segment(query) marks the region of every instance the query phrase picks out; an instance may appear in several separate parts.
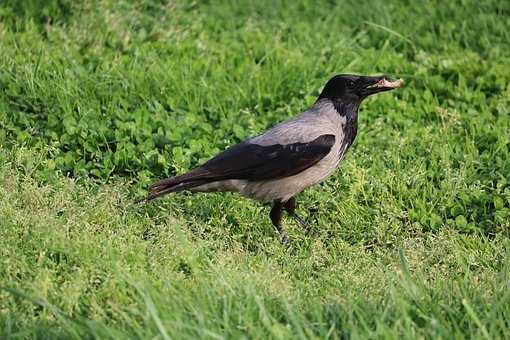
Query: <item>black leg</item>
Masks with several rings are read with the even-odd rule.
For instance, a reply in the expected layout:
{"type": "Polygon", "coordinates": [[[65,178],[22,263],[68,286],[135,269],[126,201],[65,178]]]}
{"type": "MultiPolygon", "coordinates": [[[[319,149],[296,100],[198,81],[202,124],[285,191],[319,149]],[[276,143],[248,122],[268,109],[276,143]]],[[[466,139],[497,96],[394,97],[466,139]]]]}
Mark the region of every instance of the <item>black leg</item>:
{"type": "Polygon", "coordinates": [[[274,201],[273,207],[272,208],[270,212],[270,217],[273,224],[281,235],[283,245],[284,244],[288,244],[288,237],[285,231],[281,225],[282,215],[282,203],[279,201],[274,201]]]}
{"type": "Polygon", "coordinates": [[[288,214],[289,213],[305,230],[310,231],[312,230],[312,227],[302,218],[295,212],[296,206],[296,201],[294,197],[291,198],[285,202],[284,207],[288,214]]]}

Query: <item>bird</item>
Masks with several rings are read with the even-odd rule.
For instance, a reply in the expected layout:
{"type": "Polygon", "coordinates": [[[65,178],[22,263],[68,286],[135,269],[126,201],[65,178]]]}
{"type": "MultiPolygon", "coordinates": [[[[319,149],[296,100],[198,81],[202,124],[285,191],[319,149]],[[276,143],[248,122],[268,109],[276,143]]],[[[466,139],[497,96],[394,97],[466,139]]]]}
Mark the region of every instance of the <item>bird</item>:
{"type": "Polygon", "coordinates": [[[267,130],[263,133],[234,145],[197,167],[186,173],[162,180],[150,186],[146,201],[165,195],[182,191],[197,192],[236,192],[247,198],[272,204],[269,214],[270,220],[279,233],[283,243],[288,244],[288,236],[282,225],[282,217],[284,210],[304,228],[310,230],[310,225],[296,213],[296,196],[305,189],[323,181],[332,175],[339,166],[356,137],[358,130],[358,108],[363,100],[374,94],[398,88],[404,83],[402,79],[391,81],[388,76],[369,76],[350,74],[338,74],[328,80],[314,104],[304,112],[267,130]]]}

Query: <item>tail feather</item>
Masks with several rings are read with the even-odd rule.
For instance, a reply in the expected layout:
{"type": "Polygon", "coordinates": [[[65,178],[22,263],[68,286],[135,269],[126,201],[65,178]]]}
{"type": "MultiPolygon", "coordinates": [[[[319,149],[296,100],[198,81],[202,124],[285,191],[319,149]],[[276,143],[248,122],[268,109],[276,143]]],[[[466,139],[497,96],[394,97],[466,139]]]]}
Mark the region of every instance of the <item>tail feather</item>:
{"type": "Polygon", "coordinates": [[[179,192],[207,183],[207,181],[203,180],[197,180],[193,181],[170,181],[166,183],[157,183],[150,187],[150,191],[146,199],[148,201],[167,194],[170,193],[179,192]]]}
{"type": "Polygon", "coordinates": [[[146,199],[148,201],[153,199],[164,195],[170,193],[183,191],[191,188],[196,187],[215,180],[211,177],[207,170],[201,167],[198,167],[184,174],[162,180],[150,186],[150,191],[146,199]]]}

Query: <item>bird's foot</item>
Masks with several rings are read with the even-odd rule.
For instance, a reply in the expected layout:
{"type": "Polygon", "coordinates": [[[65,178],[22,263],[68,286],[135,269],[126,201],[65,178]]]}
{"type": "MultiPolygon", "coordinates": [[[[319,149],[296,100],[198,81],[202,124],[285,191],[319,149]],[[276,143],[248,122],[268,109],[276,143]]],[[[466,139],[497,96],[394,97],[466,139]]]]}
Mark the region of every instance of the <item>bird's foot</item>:
{"type": "Polygon", "coordinates": [[[312,228],[307,222],[296,213],[294,212],[290,213],[290,215],[298,222],[300,226],[304,228],[305,230],[310,231],[312,228]]]}
{"type": "Polygon", "coordinates": [[[270,212],[270,217],[273,224],[279,233],[281,237],[281,241],[283,245],[288,245],[289,243],[289,239],[287,234],[285,230],[282,226],[281,224],[282,214],[282,203],[279,201],[275,201],[272,208],[270,212]]]}
{"type": "MultiPolygon", "coordinates": [[[[314,228],[310,225],[302,218],[295,212],[297,206],[296,201],[294,197],[289,198],[284,204],[284,207],[288,214],[297,221],[300,226],[308,232],[313,231],[314,231],[314,228]]],[[[316,234],[315,231],[314,234],[316,234]]]]}
{"type": "Polygon", "coordinates": [[[282,245],[287,246],[289,245],[289,240],[288,236],[286,232],[280,232],[281,236],[281,239],[282,245]]]}

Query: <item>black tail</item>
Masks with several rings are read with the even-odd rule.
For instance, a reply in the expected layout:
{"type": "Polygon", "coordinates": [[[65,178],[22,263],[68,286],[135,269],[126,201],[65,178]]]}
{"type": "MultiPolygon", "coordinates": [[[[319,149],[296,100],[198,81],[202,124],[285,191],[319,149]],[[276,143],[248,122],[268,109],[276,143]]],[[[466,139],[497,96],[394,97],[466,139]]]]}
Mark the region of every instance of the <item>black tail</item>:
{"type": "Polygon", "coordinates": [[[172,192],[177,192],[182,191],[196,187],[203,184],[208,182],[203,180],[199,180],[197,181],[192,181],[174,182],[164,183],[165,181],[160,182],[152,185],[149,189],[149,194],[146,199],[148,201],[152,200],[158,197],[168,194],[172,192]]]}
{"type": "Polygon", "coordinates": [[[166,194],[170,193],[183,191],[217,180],[216,176],[212,175],[205,167],[198,167],[184,174],[162,180],[150,186],[150,191],[145,200],[148,201],[166,194]]]}
{"type": "Polygon", "coordinates": [[[163,180],[154,184],[149,187],[150,191],[146,199],[148,201],[164,195],[170,193],[178,192],[193,188],[209,182],[208,180],[202,179],[193,179],[193,175],[191,177],[189,173],[183,175],[163,180]]]}

